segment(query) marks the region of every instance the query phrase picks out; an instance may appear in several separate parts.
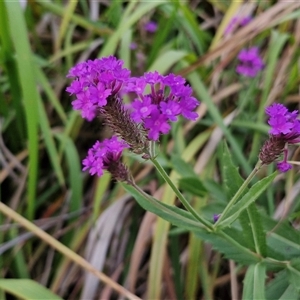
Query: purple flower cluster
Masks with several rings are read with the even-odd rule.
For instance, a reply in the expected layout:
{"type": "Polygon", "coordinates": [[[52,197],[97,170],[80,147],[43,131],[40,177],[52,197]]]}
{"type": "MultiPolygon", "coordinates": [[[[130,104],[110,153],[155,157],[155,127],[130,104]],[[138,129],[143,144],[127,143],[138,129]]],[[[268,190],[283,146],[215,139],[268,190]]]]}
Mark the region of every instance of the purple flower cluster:
{"type": "Polygon", "coordinates": [[[185,84],[185,80],[180,76],[175,76],[173,73],[166,76],[161,75],[157,72],[149,72],[140,77],[131,78],[126,88],[126,91],[135,93],[137,97],[132,104],[132,111],[131,116],[134,121],[142,124],[148,131],[148,138],[155,141],[158,140],[160,133],[167,134],[171,129],[169,122],[173,122],[177,121],[177,116],[182,115],[185,119],[195,120],[199,115],[193,111],[199,104],[198,100],[192,97],[192,91],[191,87],[185,84]],[[150,88],[150,93],[144,93],[148,85],[150,88]]]}
{"type": "Polygon", "coordinates": [[[83,161],[83,171],[89,170],[89,173],[92,175],[102,176],[104,170],[106,170],[110,167],[112,163],[117,162],[120,160],[122,153],[124,149],[129,147],[124,141],[118,140],[116,136],[111,137],[113,138],[107,139],[101,142],[97,141],[93,146],[93,147],[89,149],[87,157],[83,161]]]}
{"type": "Polygon", "coordinates": [[[294,144],[300,142],[300,120],[296,118],[298,117],[298,110],[290,112],[283,104],[275,103],[265,109],[266,113],[269,117],[268,123],[271,127],[270,132],[270,138],[269,142],[265,148],[264,151],[275,157],[282,153],[284,154],[283,160],[277,164],[277,168],[282,172],[285,172],[291,169],[291,165],[287,161],[288,150],[285,146],[289,144],[294,144]]]}
{"type": "Polygon", "coordinates": [[[266,108],[266,114],[270,116],[268,123],[271,127],[270,134],[277,136],[282,136],[290,143],[295,143],[294,140],[298,143],[297,139],[299,138],[300,134],[300,120],[297,119],[298,115],[298,111],[294,110],[293,112],[289,112],[287,108],[283,104],[275,103],[274,104],[266,108]]]}
{"type": "Polygon", "coordinates": [[[90,60],[86,62],[82,62],[71,68],[67,76],[76,78],[66,90],[71,94],[75,94],[77,98],[72,103],[74,110],[81,110],[82,117],[90,121],[96,117],[98,108],[106,105],[108,97],[111,95],[115,95],[121,91],[122,87],[129,79],[130,75],[130,71],[123,67],[123,61],[115,59],[114,55],[100,59],[90,60]]]}
{"type": "Polygon", "coordinates": [[[155,71],[146,73],[140,77],[130,77],[130,70],[123,68],[123,61],[117,59],[112,56],[80,63],[70,70],[67,77],[76,77],[66,90],[71,94],[75,94],[76,98],[72,103],[74,109],[81,111],[81,116],[91,122],[98,114],[104,118],[104,123],[108,125],[116,135],[112,139],[97,143],[89,150],[88,155],[83,162],[84,170],[89,170],[90,174],[101,176],[104,170],[108,170],[117,178],[128,178],[126,169],[118,163],[123,149],[128,148],[135,153],[149,156],[149,140],[158,141],[160,134],[166,134],[171,130],[170,122],[175,122],[180,114],[187,119],[194,120],[199,116],[194,110],[199,104],[198,100],[192,97],[192,90],[183,77],[172,74],[164,76],[155,71]],[[124,105],[121,97],[127,93],[134,94],[134,101],[129,105],[124,105]],[[118,173],[117,168],[122,169],[122,174],[118,173]],[[121,138],[120,142],[116,136],[121,138]]]}
{"type": "Polygon", "coordinates": [[[82,117],[90,121],[95,118],[100,108],[105,107],[109,97],[119,94],[131,93],[135,93],[137,97],[133,102],[131,106],[133,111],[131,115],[134,122],[141,123],[148,131],[148,138],[151,140],[158,140],[160,133],[167,134],[171,128],[168,121],[177,121],[177,116],[181,115],[187,119],[194,120],[199,116],[193,111],[199,104],[198,100],[192,97],[192,90],[190,86],[185,84],[185,78],[171,74],[164,76],[156,72],[149,72],[140,77],[130,77],[130,71],[122,67],[124,62],[112,56],[109,57],[80,63],[70,70],[68,77],[77,77],[66,90],[77,97],[72,103],[74,110],[81,110],[82,117]],[[150,94],[145,94],[146,86],[150,86],[150,94]]]}
{"type": "Polygon", "coordinates": [[[144,29],[148,32],[153,33],[157,31],[157,27],[158,27],[156,22],[152,21],[147,22],[144,26],[144,29]]]}
{"type": "Polygon", "coordinates": [[[226,35],[229,35],[236,27],[240,26],[242,27],[247,25],[252,19],[252,17],[250,16],[236,16],[232,18],[227,26],[224,31],[225,36],[226,35]]]}
{"type": "Polygon", "coordinates": [[[236,72],[247,77],[254,77],[264,68],[264,64],[259,54],[259,49],[256,47],[252,47],[250,48],[241,50],[237,57],[240,62],[238,66],[236,68],[236,72]]]}

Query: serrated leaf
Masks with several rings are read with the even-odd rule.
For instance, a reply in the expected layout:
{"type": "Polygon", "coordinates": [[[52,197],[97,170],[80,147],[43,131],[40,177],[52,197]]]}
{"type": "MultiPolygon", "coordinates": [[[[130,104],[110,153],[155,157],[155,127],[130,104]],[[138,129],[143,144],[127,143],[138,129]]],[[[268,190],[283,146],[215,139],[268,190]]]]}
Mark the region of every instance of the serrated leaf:
{"type": "Polygon", "coordinates": [[[171,206],[161,202],[150,196],[146,197],[143,196],[132,187],[128,185],[122,184],[125,190],[131,194],[143,208],[159,216],[174,225],[188,230],[193,232],[203,240],[209,243],[217,250],[224,254],[226,258],[232,259],[241,264],[246,265],[261,261],[258,255],[247,248],[240,231],[238,231],[232,228],[229,230],[222,232],[211,233],[201,226],[201,225],[190,213],[175,206],[171,206]]]}
{"type": "Polygon", "coordinates": [[[159,201],[156,199],[150,196],[149,197],[143,196],[135,189],[131,186],[122,184],[123,188],[134,197],[139,204],[146,210],[151,212],[155,214],[174,225],[195,232],[201,232],[205,230],[200,223],[196,220],[192,214],[186,211],[175,206],[171,206],[159,201]]]}
{"type": "Polygon", "coordinates": [[[223,147],[223,153],[221,162],[222,166],[222,170],[223,180],[228,198],[229,200],[233,197],[240,187],[243,184],[244,180],[240,175],[238,171],[238,169],[233,163],[231,155],[227,145],[225,141],[224,140],[223,147]]]}
{"type": "Polygon", "coordinates": [[[32,280],[28,279],[0,279],[0,288],[8,293],[25,300],[35,300],[33,299],[40,300],[40,299],[47,300],[61,300],[63,299],[56,295],[46,288],[38,283],[32,280]]]}
{"type": "Polygon", "coordinates": [[[227,213],[227,214],[223,216],[223,220],[218,224],[220,227],[224,227],[228,226],[234,222],[239,216],[242,211],[249,207],[250,204],[254,203],[260,195],[264,192],[274,179],[278,172],[274,172],[274,173],[263,179],[258,182],[252,186],[239,202],[232,207],[227,213]]]}
{"type": "Polygon", "coordinates": [[[244,286],[242,299],[255,299],[253,300],[265,299],[265,287],[266,269],[265,265],[261,263],[260,263],[253,265],[249,266],[249,267],[246,273],[243,286],[244,286]]]}
{"type": "Polygon", "coordinates": [[[227,259],[231,259],[238,263],[242,265],[248,265],[260,262],[260,259],[257,254],[253,252],[248,248],[244,245],[246,244],[240,231],[233,228],[229,228],[222,232],[216,233],[205,232],[195,233],[205,241],[211,244],[213,248],[223,254],[227,259]]]}
{"type": "Polygon", "coordinates": [[[267,252],[266,240],[266,236],[263,228],[261,218],[259,214],[255,205],[251,204],[247,209],[248,216],[250,221],[249,225],[250,225],[253,237],[255,248],[256,253],[257,253],[263,256],[266,256],[267,252]]]}
{"type": "Polygon", "coordinates": [[[201,181],[197,178],[193,177],[184,177],[179,180],[179,187],[182,191],[191,193],[191,194],[196,196],[203,197],[207,192],[201,181]]]}
{"type": "MultiPolygon", "coordinates": [[[[267,233],[267,244],[270,249],[274,249],[278,253],[283,256],[283,260],[287,260],[298,257],[300,256],[300,236],[299,231],[295,230],[289,223],[285,222],[278,224],[278,221],[271,220],[267,215],[262,218],[263,225],[267,233]]],[[[267,256],[270,256],[269,252],[267,256]]]]}
{"type": "Polygon", "coordinates": [[[250,222],[249,216],[246,210],[242,212],[241,213],[238,219],[240,224],[242,228],[242,234],[247,244],[248,248],[254,251],[255,249],[255,245],[252,232],[252,228],[249,226],[250,222]]]}

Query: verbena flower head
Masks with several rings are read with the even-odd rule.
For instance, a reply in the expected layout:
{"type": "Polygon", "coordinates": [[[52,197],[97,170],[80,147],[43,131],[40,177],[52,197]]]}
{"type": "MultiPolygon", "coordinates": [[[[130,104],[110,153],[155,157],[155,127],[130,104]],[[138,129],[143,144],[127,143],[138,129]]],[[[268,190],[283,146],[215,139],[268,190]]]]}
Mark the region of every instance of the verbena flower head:
{"type": "Polygon", "coordinates": [[[275,160],[282,154],[284,155],[282,162],[277,163],[277,167],[281,172],[285,172],[291,169],[291,165],[287,162],[288,150],[287,148],[288,144],[294,144],[300,142],[300,120],[296,118],[298,117],[298,110],[290,112],[283,104],[275,103],[265,109],[266,113],[269,117],[268,124],[272,127],[269,131],[270,137],[265,143],[262,148],[259,156],[262,163],[267,164],[271,163],[275,160]]]}
{"type": "Polygon", "coordinates": [[[157,27],[158,27],[156,22],[152,21],[147,22],[144,26],[144,29],[149,32],[152,33],[156,32],[157,31],[157,27]]]}
{"type": "Polygon", "coordinates": [[[242,27],[247,25],[252,19],[252,17],[250,16],[236,16],[232,18],[225,29],[224,32],[225,35],[228,35],[234,31],[234,29],[235,29],[240,26],[242,27]]]}
{"type": "Polygon", "coordinates": [[[114,178],[120,181],[129,181],[130,177],[126,168],[122,163],[120,159],[124,149],[129,147],[124,141],[120,140],[115,136],[112,137],[101,142],[97,141],[93,146],[93,147],[89,149],[87,157],[83,161],[83,171],[89,170],[90,175],[96,175],[100,177],[104,174],[104,170],[108,170],[112,174],[114,178]]]}
{"type": "Polygon", "coordinates": [[[259,54],[259,51],[257,47],[251,47],[253,48],[245,49],[241,50],[237,57],[240,62],[239,64],[236,68],[236,72],[247,77],[254,77],[264,68],[264,64],[259,54]]]}
{"type": "Polygon", "coordinates": [[[120,163],[120,157],[123,149],[127,148],[137,154],[143,154],[143,157],[150,157],[149,140],[157,141],[161,134],[166,134],[171,130],[170,122],[175,122],[180,114],[186,119],[195,120],[198,116],[194,110],[200,104],[192,95],[192,90],[183,77],[172,74],[164,76],[155,71],[146,73],[142,76],[130,78],[130,71],[123,67],[123,61],[117,59],[113,56],[103,58],[80,63],[71,69],[67,76],[75,78],[67,89],[70,94],[74,94],[76,98],[72,103],[74,109],[81,111],[82,117],[90,121],[98,115],[102,117],[104,124],[108,125],[117,137],[97,143],[89,150],[88,155],[83,162],[85,170],[89,170],[90,174],[101,176],[104,170],[108,170],[116,179],[124,181],[129,180],[127,169],[120,163]],[[135,93],[135,100],[129,105],[123,105],[122,96],[126,93],[135,93]]]}
{"type": "Polygon", "coordinates": [[[74,110],[80,110],[82,117],[90,121],[96,117],[98,108],[106,105],[109,96],[118,94],[122,88],[122,87],[128,80],[130,76],[130,71],[123,67],[123,60],[117,60],[114,56],[110,56],[99,59],[91,60],[86,62],[82,62],[71,68],[67,76],[68,77],[75,77],[75,79],[66,90],[71,94],[75,94],[76,98],[72,103],[74,110]]]}
{"type": "Polygon", "coordinates": [[[185,84],[185,79],[180,76],[172,74],[164,76],[155,71],[146,73],[142,76],[137,78],[131,78],[126,87],[126,92],[131,92],[136,94],[136,98],[132,104],[132,111],[131,116],[134,121],[142,124],[148,132],[148,138],[155,141],[158,140],[161,133],[165,134],[169,132],[171,128],[169,122],[173,122],[177,121],[177,116],[182,115],[185,119],[196,120],[198,115],[194,110],[199,105],[199,101],[192,96],[192,90],[190,86],[185,84]]]}

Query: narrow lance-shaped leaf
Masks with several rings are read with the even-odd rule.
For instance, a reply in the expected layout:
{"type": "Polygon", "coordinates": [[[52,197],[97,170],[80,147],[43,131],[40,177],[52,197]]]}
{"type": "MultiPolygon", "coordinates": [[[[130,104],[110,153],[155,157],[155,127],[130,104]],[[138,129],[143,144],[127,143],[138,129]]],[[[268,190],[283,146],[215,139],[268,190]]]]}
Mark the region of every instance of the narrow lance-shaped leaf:
{"type": "Polygon", "coordinates": [[[226,193],[229,199],[233,197],[239,189],[241,185],[242,185],[244,181],[242,177],[240,175],[238,171],[238,168],[233,164],[231,155],[227,145],[225,141],[224,140],[223,147],[223,153],[221,161],[222,167],[222,172],[223,180],[225,185],[226,193]]]}
{"type": "Polygon", "coordinates": [[[43,286],[36,282],[32,280],[26,279],[0,279],[0,288],[8,293],[13,295],[19,298],[27,300],[37,299],[50,300],[62,300],[62,298],[61,298],[50,291],[43,286]]]}
{"type": "Polygon", "coordinates": [[[242,299],[251,299],[260,300],[265,299],[265,286],[266,268],[264,264],[260,263],[253,265],[251,265],[248,269],[245,277],[243,286],[244,286],[242,299]]]}
{"type": "Polygon", "coordinates": [[[244,197],[235,205],[229,210],[226,216],[219,224],[219,227],[224,227],[228,226],[234,222],[239,216],[242,211],[249,207],[250,204],[254,203],[263,192],[264,192],[274,179],[278,172],[274,172],[274,173],[263,179],[252,186],[244,197]]]}

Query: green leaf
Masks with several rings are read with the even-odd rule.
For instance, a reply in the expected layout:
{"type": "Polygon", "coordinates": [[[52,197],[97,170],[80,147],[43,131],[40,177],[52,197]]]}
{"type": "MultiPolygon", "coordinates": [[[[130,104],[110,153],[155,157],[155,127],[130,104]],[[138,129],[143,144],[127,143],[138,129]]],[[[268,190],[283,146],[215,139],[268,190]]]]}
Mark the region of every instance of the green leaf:
{"type": "Polygon", "coordinates": [[[63,299],[56,295],[46,288],[38,283],[32,280],[28,279],[0,279],[0,289],[4,290],[6,292],[22,299],[35,300],[33,299],[39,300],[43,299],[44,300],[61,300],[63,299]]]}
{"type": "Polygon", "coordinates": [[[238,219],[240,224],[242,228],[242,234],[245,240],[248,247],[253,251],[255,250],[255,245],[252,230],[251,226],[249,226],[250,222],[250,220],[248,212],[245,210],[246,211],[242,211],[238,219]]]}
{"type": "Polygon", "coordinates": [[[206,242],[209,242],[213,248],[223,254],[226,258],[231,259],[243,265],[248,265],[260,262],[260,257],[255,253],[250,250],[247,246],[243,236],[240,231],[234,228],[230,228],[216,233],[204,232],[197,232],[196,234],[200,237],[206,242]]]}
{"type": "Polygon", "coordinates": [[[40,123],[41,130],[43,134],[43,136],[48,154],[54,170],[55,172],[60,185],[63,186],[65,185],[65,182],[61,164],[60,164],[58,152],[55,145],[51,129],[45,108],[42,102],[42,100],[40,96],[38,96],[38,108],[40,123]]]}
{"type": "Polygon", "coordinates": [[[18,74],[22,91],[23,101],[23,105],[26,117],[28,141],[29,161],[27,196],[28,201],[27,206],[27,215],[28,219],[32,220],[35,213],[35,203],[37,187],[38,152],[38,111],[36,108],[38,105],[38,94],[35,75],[32,66],[34,64],[28,36],[27,28],[23,12],[19,2],[5,0],[5,2],[9,23],[9,28],[16,53],[16,57],[18,74]]]}
{"type": "Polygon", "coordinates": [[[274,173],[254,184],[239,202],[236,204],[229,210],[224,218],[219,224],[220,227],[225,227],[233,223],[239,216],[242,211],[249,207],[249,205],[255,202],[260,195],[264,192],[274,179],[278,172],[274,172],[274,173]]]}
{"type": "Polygon", "coordinates": [[[175,206],[171,206],[157,200],[150,196],[143,195],[131,186],[122,184],[125,190],[131,194],[144,209],[157,215],[176,226],[186,229],[193,232],[203,240],[213,245],[213,248],[224,254],[226,258],[232,259],[239,263],[244,265],[256,263],[260,261],[260,257],[255,253],[248,249],[245,245],[246,244],[240,231],[236,230],[233,228],[227,230],[223,232],[209,232],[205,229],[202,226],[190,213],[175,206]]]}
{"type": "Polygon", "coordinates": [[[248,299],[246,300],[255,299],[253,300],[265,299],[265,287],[266,269],[265,265],[261,263],[260,263],[253,265],[249,266],[245,277],[243,286],[244,286],[242,299],[248,299]]]}
{"type": "Polygon", "coordinates": [[[150,196],[142,195],[136,189],[131,186],[122,183],[123,188],[134,197],[139,204],[146,210],[151,212],[155,214],[174,225],[195,232],[205,232],[205,230],[199,222],[187,211],[181,209],[175,206],[171,206],[159,201],[154,198],[150,196]]]}
{"type": "MultiPolygon", "coordinates": [[[[300,256],[300,238],[299,231],[294,229],[288,222],[281,222],[280,224],[276,221],[267,216],[263,216],[262,220],[264,228],[267,232],[267,244],[270,249],[275,249],[278,253],[282,255],[284,260],[289,260],[300,256]]],[[[269,252],[267,256],[270,256],[269,252]]]]}
{"type": "Polygon", "coordinates": [[[251,171],[251,168],[243,153],[242,152],[241,148],[236,139],[225,124],[222,116],[220,112],[210,95],[202,80],[196,72],[192,72],[194,73],[189,74],[188,79],[190,83],[193,87],[194,91],[199,99],[206,105],[209,112],[213,120],[216,124],[222,131],[227,140],[231,146],[233,155],[236,157],[237,161],[241,164],[241,168],[249,175],[251,171]]]}
{"type": "Polygon", "coordinates": [[[299,293],[300,291],[300,258],[295,258],[297,259],[293,259],[288,266],[288,269],[289,281],[299,293]]]}
{"type": "Polygon", "coordinates": [[[288,271],[287,270],[283,270],[276,275],[275,279],[268,283],[266,290],[266,299],[269,300],[279,299],[282,300],[299,300],[299,293],[295,287],[289,283],[288,271]]]}
{"type": "Polygon", "coordinates": [[[74,143],[71,138],[64,134],[58,133],[55,135],[64,146],[63,148],[65,153],[65,157],[67,161],[69,169],[69,182],[72,192],[70,202],[70,211],[76,211],[82,208],[83,202],[82,204],[83,196],[83,187],[81,167],[80,163],[80,159],[74,143]]]}
{"type": "Polygon", "coordinates": [[[267,252],[266,237],[262,224],[261,217],[257,210],[257,209],[254,203],[252,203],[247,209],[248,216],[250,221],[249,225],[251,228],[251,230],[254,242],[255,248],[255,252],[261,255],[262,256],[266,256],[267,252]]]}
{"type": "Polygon", "coordinates": [[[198,178],[192,177],[184,177],[186,178],[181,178],[179,181],[179,188],[185,192],[188,192],[196,196],[202,197],[207,193],[205,188],[202,183],[198,178]]]}
{"type": "Polygon", "coordinates": [[[232,161],[232,157],[227,145],[227,144],[224,140],[223,145],[223,153],[221,161],[222,169],[223,182],[224,182],[226,193],[228,197],[228,199],[231,199],[236,193],[242,184],[243,184],[244,180],[240,175],[238,171],[238,168],[234,165],[232,161]]]}
{"type": "Polygon", "coordinates": [[[115,32],[111,35],[100,52],[99,57],[109,55],[115,53],[119,42],[125,32],[135,23],[140,20],[143,16],[156,7],[163,3],[157,2],[146,2],[135,4],[133,1],[132,4],[128,5],[122,16],[122,19],[120,19],[119,25],[115,32]],[[132,9],[135,5],[135,9],[133,11],[132,9]]]}
{"type": "Polygon", "coordinates": [[[171,154],[171,160],[172,166],[176,172],[182,176],[183,177],[198,177],[197,175],[190,164],[181,158],[181,156],[177,154],[171,154]]]}

